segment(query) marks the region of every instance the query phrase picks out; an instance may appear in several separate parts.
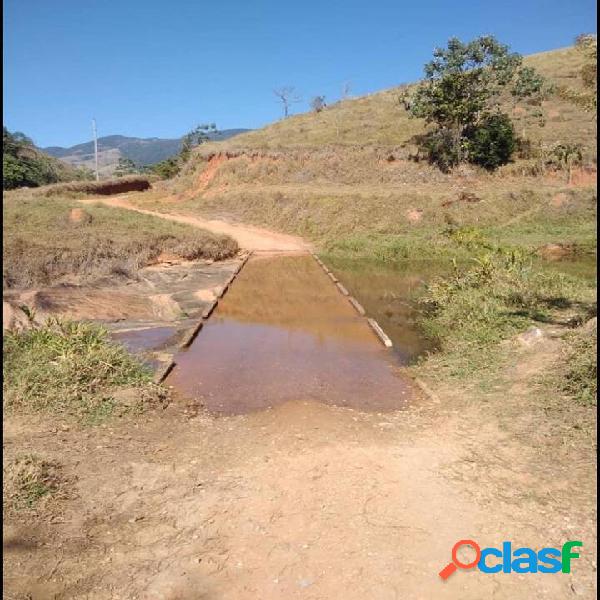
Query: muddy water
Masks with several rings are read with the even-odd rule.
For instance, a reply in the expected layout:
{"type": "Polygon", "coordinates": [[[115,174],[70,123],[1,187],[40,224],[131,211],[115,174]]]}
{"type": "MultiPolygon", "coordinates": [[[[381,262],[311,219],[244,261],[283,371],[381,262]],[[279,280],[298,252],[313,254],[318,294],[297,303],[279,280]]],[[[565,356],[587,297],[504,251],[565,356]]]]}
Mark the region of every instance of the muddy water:
{"type": "Polygon", "coordinates": [[[174,357],[177,364],[167,382],[181,394],[196,399],[212,413],[237,414],[263,409],[294,400],[309,400],[372,411],[391,411],[405,407],[414,393],[411,381],[400,373],[397,360],[384,346],[310,256],[285,256],[269,258],[256,258],[248,262],[190,348],[174,357]]]}
{"type": "Polygon", "coordinates": [[[366,309],[367,314],[375,318],[394,342],[392,351],[399,362],[404,365],[410,364],[426,352],[434,350],[434,344],[423,336],[417,325],[416,298],[422,290],[425,283],[433,278],[451,272],[452,264],[448,261],[400,261],[396,263],[383,263],[379,261],[323,257],[329,267],[366,309]]]}
{"type": "MultiPolygon", "coordinates": [[[[410,364],[426,352],[435,350],[434,344],[423,336],[417,324],[418,313],[416,307],[416,299],[422,293],[424,284],[435,277],[447,275],[453,271],[452,261],[418,260],[405,260],[391,263],[362,259],[347,259],[326,256],[322,257],[330,268],[349,290],[364,306],[368,314],[374,317],[381,325],[394,342],[393,352],[401,364],[410,364]]],[[[537,259],[533,261],[534,267],[553,272],[558,272],[593,281],[596,276],[596,256],[583,255],[551,261],[537,259]]],[[[465,269],[470,267],[469,261],[463,264],[465,269]]]]}

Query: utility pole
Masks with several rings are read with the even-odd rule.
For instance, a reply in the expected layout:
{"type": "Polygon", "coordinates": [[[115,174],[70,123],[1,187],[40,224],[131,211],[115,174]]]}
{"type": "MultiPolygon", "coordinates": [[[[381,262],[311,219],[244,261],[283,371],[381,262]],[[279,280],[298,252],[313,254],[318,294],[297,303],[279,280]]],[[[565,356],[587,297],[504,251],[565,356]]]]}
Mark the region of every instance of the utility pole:
{"type": "Polygon", "coordinates": [[[98,163],[98,150],[97,137],[96,120],[92,118],[92,124],[94,143],[95,165],[95,176],[97,182],[99,180],[98,163]]]}

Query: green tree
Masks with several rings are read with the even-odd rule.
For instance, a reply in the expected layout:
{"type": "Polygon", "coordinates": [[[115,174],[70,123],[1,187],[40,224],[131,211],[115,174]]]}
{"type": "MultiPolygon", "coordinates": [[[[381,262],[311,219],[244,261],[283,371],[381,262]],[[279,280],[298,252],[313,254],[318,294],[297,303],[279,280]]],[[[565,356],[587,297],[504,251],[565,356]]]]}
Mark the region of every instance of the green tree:
{"type": "Polygon", "coordinates": [[[183,135],[181,149],[178,155],[166,159],[150,167],[151,171],[159,176],[163,179],[169,179],[176,176],[180,172],[182,167],[190,158],[192,149],[214,138],[218,133],[215,123],[198,125],[184,136],[183,135]]]}
{"type": "Polygon", "coordinates": [[[477,125],[466,129],[465,134],[467,140],[466,145],[469,161],[491,171],[509,161],[517,146],[513,125],[508,115],[501,113],[486,115],[477,125]]]}
{"type": "Polygon", "coordinates": [[[19,187],[32,187],[64,181],[87,178],[87,173],[81,169],[76,169],[64,163],[45,154],[36,148],[32,140],[21,132],[10,132],[4,125],[3,130],[3,189],[7,190],[19,187]]]}
{"type": "Polygon", "coordinates": [[[199,125],[183,136],[182,145],[179,156],[182,162],[187,162],[193,148],[202,144],[208,141],[218,133],[215,123],[205,124],[199,125]]]}
{"type": "Polygon", "coordinates": [[[139,173],[139,169],[135,163],[135,162],[128,158],[124,157],[120,157],[117,165],[113,174],[117,177],[122,177],[128,175],[139,173]]]}
{"type": "Polygon", "coordinates": [[[150,167],[151,171],[157,175],[162,179],[169,179],[175,177],[179,172],[181,168],[178,155],[177,157],[172,157],[155,164],[150,167]]]}
{"type": "Polygon", "coordinates": [[[449,141],[451,151],[450,164],[456,164],[468,159],[468,138],[467,133],[488,120],[491,114],[501,114],[500,105],[511,97],[514,102],[527,98],[531,101],[540,100],[544,90],[544,80],[531,68],[522,66],[522,55],[509,52],[508,46],[500,43],[492,36],[483,36],[465,44],[456,38],[451,38],[446,48],[436,48],[432,60],[424,66],[425,80],[412,91],[406,91],[400,99],[413,117],[423,118],[428,123],[435,124],[439,138],[449,141]]]}

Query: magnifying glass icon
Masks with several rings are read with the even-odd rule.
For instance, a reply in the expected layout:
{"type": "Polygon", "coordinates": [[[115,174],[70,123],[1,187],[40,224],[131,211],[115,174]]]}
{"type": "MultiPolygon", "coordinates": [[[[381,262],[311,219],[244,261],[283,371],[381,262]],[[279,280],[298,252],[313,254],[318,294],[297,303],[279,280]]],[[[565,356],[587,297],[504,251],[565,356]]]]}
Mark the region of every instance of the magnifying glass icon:
{"type": "Polygon", "coordinates": [[[444,581],[459,568],[462,569],[469,569],[475,567],[481,558],[481,548],[475,541],[467,539],[458,541],[452,548],[452,562],[448,563],[440,572],[439,575],[444,581]],[[466,563],[459,560],[457,556],[457,551],[463,546],[469,546],[476,551],[476,557],[472,562],[466,563]]]}

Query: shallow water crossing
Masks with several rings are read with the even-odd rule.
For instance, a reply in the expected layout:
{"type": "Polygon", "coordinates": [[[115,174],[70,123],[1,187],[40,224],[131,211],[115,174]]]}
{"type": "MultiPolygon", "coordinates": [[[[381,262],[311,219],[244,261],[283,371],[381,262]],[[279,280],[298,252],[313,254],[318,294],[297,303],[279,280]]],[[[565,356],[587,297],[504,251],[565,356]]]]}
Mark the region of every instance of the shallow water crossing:
{"type": "Polygon", "coordinates": [[[371,411],[391,411],[405,408],[415,394],[412,382],[402,371],[394,355],[384,348],[363,317],[359,316],[310,255],[251,258],[190,347],[175,357],[176,366],[167,381],[182,395],[195,399],[211,412],[223,414],[239,414],[268,408],[288,401],[307,400],[371,411]]]}

